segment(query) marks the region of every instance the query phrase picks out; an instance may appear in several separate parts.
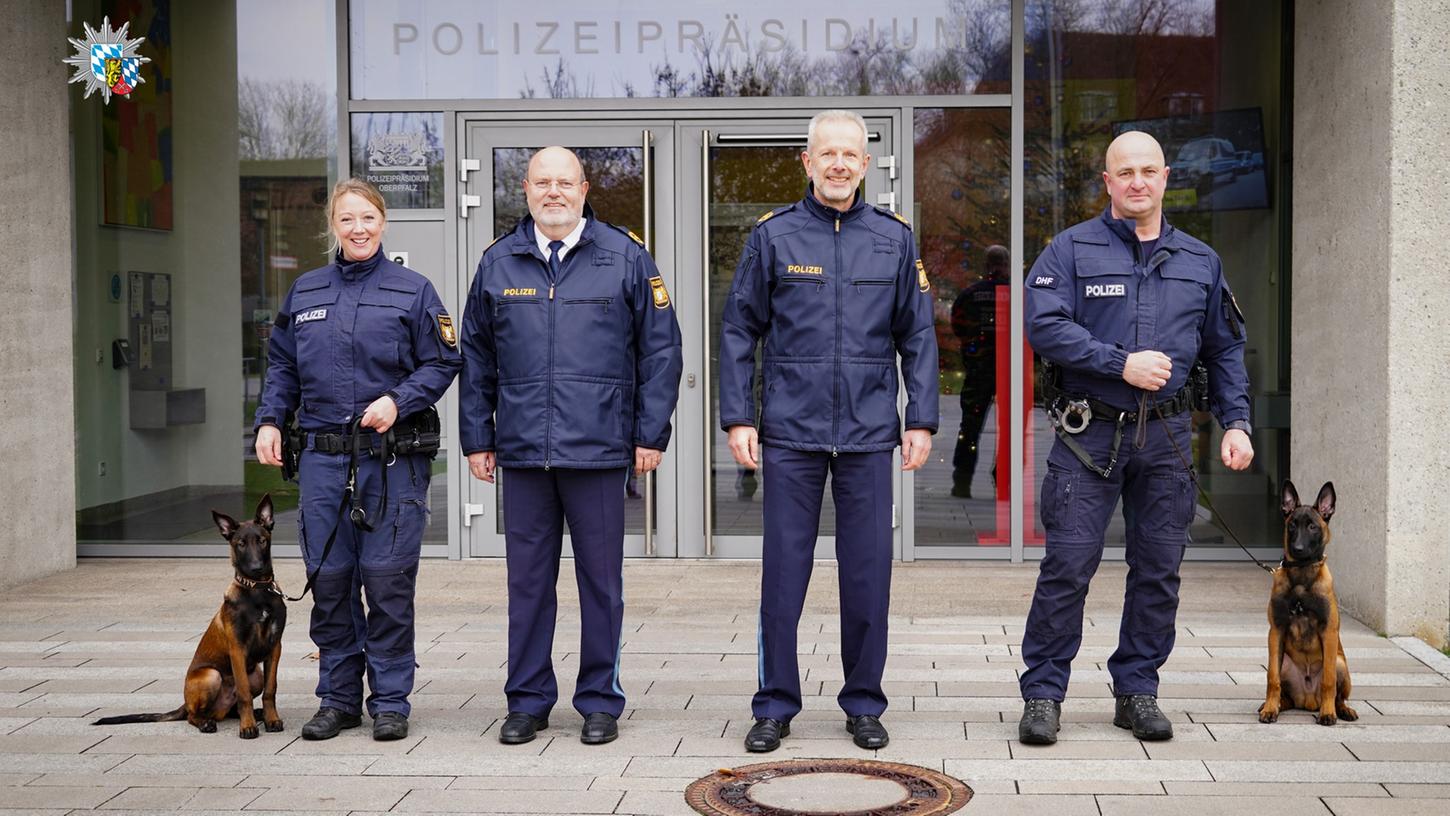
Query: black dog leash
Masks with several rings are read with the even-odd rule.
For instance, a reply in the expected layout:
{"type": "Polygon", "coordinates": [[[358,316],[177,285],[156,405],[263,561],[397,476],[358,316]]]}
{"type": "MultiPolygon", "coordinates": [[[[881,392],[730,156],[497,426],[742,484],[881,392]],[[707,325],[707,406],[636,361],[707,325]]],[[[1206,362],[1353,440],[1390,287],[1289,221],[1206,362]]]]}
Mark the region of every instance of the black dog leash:
{"type": "MultiPolygon", "coordinates": [[[[1267,565],[1254,556],[1229,526],[1224,516],[1217,511],[1207,493],[1202,487],[1194,470],[1176,441],[1173,433],[1166,423],[1166,419],[1157,401],[1153,398],[1151,405],[1159,420],[1164,423],[1164,429],[1176,454],[1188,473],[1198,493],[1212,512],[1219,517],[1220,525],[1240,549],[1259,567],[1272,575],[1275,569],[1267,565]]],[[[1145,391],[1140,399],[1140,405],[1150,397],[1145,391]]]]}
{"type": "MultiPolygon", "coordinates": [[[[289,601],[300,601],[313,587],[317,576],[331,551],[344,518],[363,530],[371,532],[377,529],[367,519],[367,514],[356,491],[356,480],[362,436],[360,418],[351,422],[349,428],[351,441],[347,483],[342,494],[337,513],[337,519],[332,531],[326,541],[316,569],[308,574],[305,588],[295,597],[285,597],[289,601]]],[[[394,434],[391,426],[388,431],[381,435],[381,443],[377,454],[382,464],[382,491],[375,517],[380,520],[386,512],[388,490],[387,485],[387,471],[391,463],[394,434]]],[[[306,543],[305,538],[301,543],[305,554],[306,543]]]]}

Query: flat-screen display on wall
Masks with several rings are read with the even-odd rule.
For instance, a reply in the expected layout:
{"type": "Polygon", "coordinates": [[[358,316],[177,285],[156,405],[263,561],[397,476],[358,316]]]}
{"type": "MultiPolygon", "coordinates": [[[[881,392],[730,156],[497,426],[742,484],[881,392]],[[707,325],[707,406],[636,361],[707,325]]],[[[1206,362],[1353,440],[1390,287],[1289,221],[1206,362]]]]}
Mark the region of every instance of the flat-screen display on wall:
{"type": "Polygon", "coordinates": [[[1169,212],[1266,208],[1270,206],[1265,168],[1266,162],[1261,111],[1258,107],[1210,113],[1114,122],[1114,135],[1134,129],[1149,133],[1161,142],[1170,171],[1167,190],[1164,197],[1164,209],[1169,212]]]}

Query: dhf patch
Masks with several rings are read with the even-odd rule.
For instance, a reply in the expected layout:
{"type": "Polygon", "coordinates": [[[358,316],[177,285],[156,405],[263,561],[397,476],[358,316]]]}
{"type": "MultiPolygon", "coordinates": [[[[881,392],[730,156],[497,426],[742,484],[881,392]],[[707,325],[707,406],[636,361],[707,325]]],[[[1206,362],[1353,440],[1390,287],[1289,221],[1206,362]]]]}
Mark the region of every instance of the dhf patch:
{"type": "Polygon", "coordinates": [[[300,325],[304,323],[326,319],[328,309],[325,308],[317,308],[296,315],[294,321],[294,325],[300,325]]]}
{"type": "Polygon", "coordinates": [[[664,309],[670,307],[670,299],[662,277],[656,276],[649,279],[649,283],[651,288],[654,306],[658,309],[664,309]]]}
{"type": "Polygon", "coordinates": [[[918,274],[918,281],[919,291],[925,293],[930,291],[930,283],[922,261],[919,257],[915,262],[915,264],[918,274]]]}
{"type": "Polygon", "coordinates": [[[444,313],[440,313],[437,317],[437,322],[441,339],[451,348],[457,348],[458,339],[454,325],[450,315],[444,313]]]}
{"type": "Polygon", "coordinates": [[[1057,279],[1055,275],[1036,275],[1031,282],[1030,285],[1037,288],[1055,288],[1057,279]]]}

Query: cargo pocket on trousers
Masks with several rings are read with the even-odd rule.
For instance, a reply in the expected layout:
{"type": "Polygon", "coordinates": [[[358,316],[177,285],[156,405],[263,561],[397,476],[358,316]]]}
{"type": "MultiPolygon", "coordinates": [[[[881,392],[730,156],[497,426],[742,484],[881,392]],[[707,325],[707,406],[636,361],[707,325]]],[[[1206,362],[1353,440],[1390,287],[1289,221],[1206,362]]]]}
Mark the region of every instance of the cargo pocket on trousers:
{"type": "Polygon", "coordinates": [[[1048,472],[1043,480],[1040,501],[1042,523],[1045,530],[1050,533],[1071,535],[1074,531],[1076,525],[1075,490],[1077,475],[1049,466],[1048,472]]]}
{"type": "Polygon", "coordinates": [[[428,510],[424,499],[405,499],[401,501],[395,518],[393,546],[390,560],[395,565],[406,565],[410,563],[416,563],[420,556],[422,536],[427,523],[428,510]]]}
{"type": "Polygon", "coordinates": [[[1196,487],[1189,473],[1184,472],[1175,474],[1178,495],[1175,507],[1175,518],[1186,532],[1196,517],[1197,503],[1196,487]]]}

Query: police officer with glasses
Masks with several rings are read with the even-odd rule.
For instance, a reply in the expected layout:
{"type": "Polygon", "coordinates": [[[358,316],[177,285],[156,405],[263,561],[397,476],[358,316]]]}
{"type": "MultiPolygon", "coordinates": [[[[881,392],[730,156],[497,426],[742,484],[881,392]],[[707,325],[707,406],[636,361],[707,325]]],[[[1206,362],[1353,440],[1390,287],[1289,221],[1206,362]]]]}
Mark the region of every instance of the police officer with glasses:
{"type": "Polygon", "coordinates": [[[1037,259],[1026,280],[1026,330],[1031,345],[1054,369],[1043,398],[1057,435],[1042,486],[1041,518],[1048,539],[1021,647],[1026,667],[1019,680],[1025,708],[1018,728],[1021,743],[1054,744],[1072,663],[1081,643],[1084,601],[1101,557],[1110,514],[1122,499],[1128,572],[1117,650],[1107,660],[1116,702],[1114,723],[1143,740],[1170,740],[1173,727],[1157,705],[1158,671],[1173,649],[1181,563],[1197,504],[1190,464],[1190,410],[1196,396],[1188,386],[1196,361],[1206,373],[1203,397],[1224,430],[1219,457],[1230,470],[1243,471],[1252,461],[1243,318],[1229,289],[1219,257],[1209,246],[1167,223],[1161,208],[1169,174],[1159,143],[1146,133],[1131,131],[1118,136],[1108,148],[1103,179],[1111,203],[1101,215],[1061,232],[1037,259]]]}
{"type": "Polygon", "coordinates": [[[681,336],[666,286],[649,253],[634,234],[599,220],[586,202],[589,185],[577,155],[561,147],[547,147],[531,157],[523,187],[530,214],[484,251],[471,286],[464,316],[460,435],[473,477],[492,483],[501,471],[509,599],[507,713],[497,736],[505,744],[529,743],[547,724],[559,694],[551,659],[557,606],[556,593],[564,521],[569,523],[581,608],[581,641],[573,706],[584,718],[580,739],[587,745],[614,741],[626,699],[620,680],[619,657],[624,606],[622,582],[625,488],[630,467],[640,476],[657,468],[669,440],[682,366],[681,336]]]}

